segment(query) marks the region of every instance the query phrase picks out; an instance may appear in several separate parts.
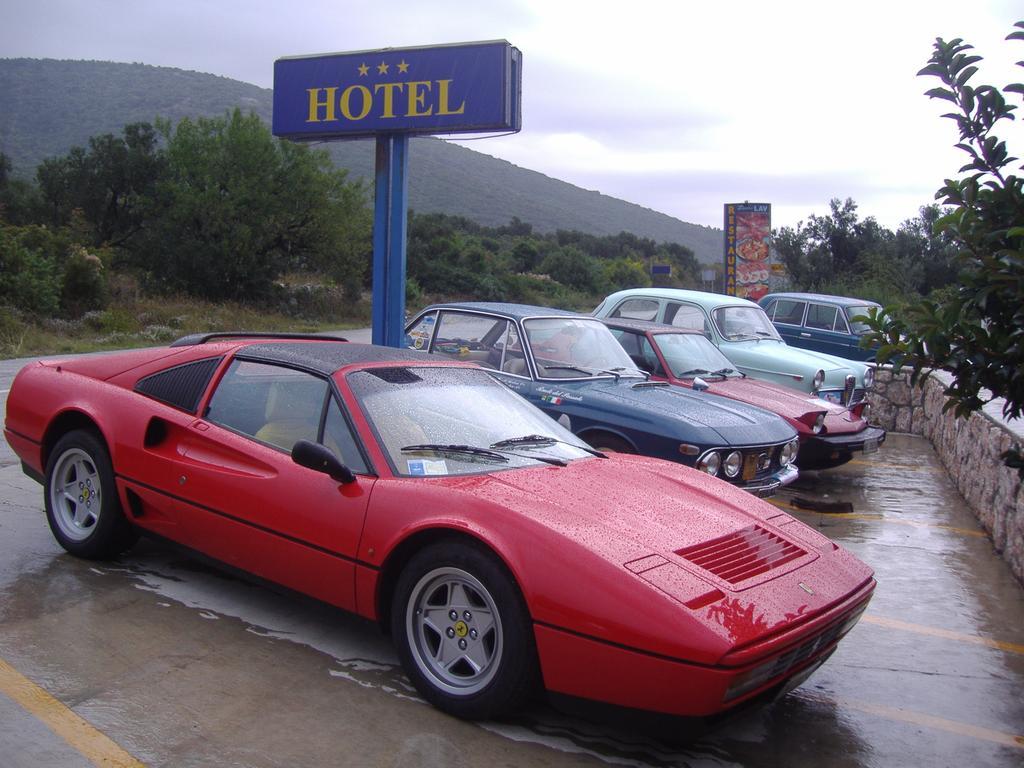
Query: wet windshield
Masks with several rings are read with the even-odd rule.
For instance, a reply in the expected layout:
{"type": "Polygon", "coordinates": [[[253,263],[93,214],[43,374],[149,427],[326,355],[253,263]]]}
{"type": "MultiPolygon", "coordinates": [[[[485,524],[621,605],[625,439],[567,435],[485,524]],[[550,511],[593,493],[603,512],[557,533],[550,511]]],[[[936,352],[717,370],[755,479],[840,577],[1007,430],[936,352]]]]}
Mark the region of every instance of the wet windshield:
{"type": "Polygon", "coordinates": [[[731,362],[703,334],[661,333],[653,336],[667,364],[674,376],[681,378],[688,378],[715,374],[723,376],[736,376],[740,375],[731,362]]]}
{"type": "Polygon", "coordinates": [[[347,379],[396,474],[412,476],[468,474],[547,463],[559,464],[593,455],[581,441],[555,421],[480,370],[458,368],[390,367],[354,372],[347,379]]]}
{"type": "Polygon", "coordinates": [[[772,339],[781,340],[781,338],[762,308],[755,306],[726,306],[713,310],[712,316],[723,338],[728,341],[733,341],[757,339],[772,339]]]}
{"type": "Polygon", "coordinates": [[[531,318],[524,322],[527,339],[541,378],[578,378],[599,375],[619,375],[642,376],[628,355],[603,323],[585,318],[531,318]]]}

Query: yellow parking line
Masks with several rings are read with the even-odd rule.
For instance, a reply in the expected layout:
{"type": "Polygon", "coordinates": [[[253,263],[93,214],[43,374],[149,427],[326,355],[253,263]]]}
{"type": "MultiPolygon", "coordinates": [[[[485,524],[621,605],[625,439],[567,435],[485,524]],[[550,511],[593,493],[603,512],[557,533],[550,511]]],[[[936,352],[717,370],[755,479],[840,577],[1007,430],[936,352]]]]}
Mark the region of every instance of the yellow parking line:
{"type": "Polygon", "coordinates": [[[922,726],[1001,745],[1024,749],[1024,736],[1012,734],[959,722],[902,708],[838,697],[831,697],[811,692],[798,691],[798,695],[802,698],[830,702],[865,713],[918,726],[922,726]]]}
{"type": "Polygon", "coordinates": [[[984,531],[968,529],[940,524],[894,518],[875,513],[840,513],[820,512],[815,510],[801,508],[783,501],[768,499],[769,503],[779,508],[802,513],[814,514],[820,516],[859,520],[872,520],[901,525],[924,528],[943,530],[967,536],[980,537],[988,537],[984,531]]]}
{"type": "Polygon", "coordinates": [[[47,692],[0,659],[0,691],[42,722],[55,734],[95,765],[101,768],[146,768],[143,764],[47,692]]]}
{"type": "Polygon", "coordinates": [[[871,614],[863,615],[862,621],[876,625],[920,634],[952,640],[959,642],[980,645],[1016,654],[1024,655],[1024,645],[1000,641],[974,635],[959,633],[944,629],[914,624],[871,614]]]}

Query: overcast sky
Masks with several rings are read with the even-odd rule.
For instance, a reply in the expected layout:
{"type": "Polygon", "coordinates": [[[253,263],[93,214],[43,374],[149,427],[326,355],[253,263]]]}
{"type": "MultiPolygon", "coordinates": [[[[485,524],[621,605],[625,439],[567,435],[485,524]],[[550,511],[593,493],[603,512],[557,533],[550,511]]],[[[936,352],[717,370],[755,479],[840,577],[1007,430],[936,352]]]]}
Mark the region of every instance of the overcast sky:
{"type": "MultiPolygon", "coordinates": [[[[723,202],[772,202],[774,226],[791,225],[813,213],[827,213],[830,198],[854,198],[861,214],[893,229],[932,200],[936,189],[964,163],[953,122],[939,118],[947,104],[922,95],[939,81],[915,75],[927,63],[935,37],[966,39],[986,58],[973,84],[1023,82],[1024,43],[1003,40],[1024,13],[1020,0],[859,0],[855,2],[719,1],[483,0],[472,2],[417,0],[276,0],[0,0],[0,56],[139,62],[216,74],[271,88],[275,58],[286,56],[505,38],[523,53],[523,131],[517,135],[465,142],[466,146],[562,180],[652,208],[689,222],[721,227],[723,202]]],[[[1024,122],[1003,131],[1014,154],[1024,154],[1024,122]]]]}

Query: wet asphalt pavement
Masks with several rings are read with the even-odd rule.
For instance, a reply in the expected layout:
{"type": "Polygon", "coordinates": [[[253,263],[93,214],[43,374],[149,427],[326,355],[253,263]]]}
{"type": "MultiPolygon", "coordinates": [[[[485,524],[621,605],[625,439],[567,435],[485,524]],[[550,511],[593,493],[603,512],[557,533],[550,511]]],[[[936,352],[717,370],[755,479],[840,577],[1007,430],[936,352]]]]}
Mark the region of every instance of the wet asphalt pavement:
{"type": "MultiPolygon", "coordinates": [[[[145,540],[115,563],[89,563],[65,555],[49,533],[42,508],[42,487],[23,475],[6,444],[0,442],[0,768],[106,766],[445,766],[1022,766],[1024,756],[1024,590],[996,554],[924,439],[892,434],[879,452],[835,470],[806,474],[771,501],[847,547],[875,569],[879,587],[866,615],[833,655],[803,686],[774,703],[722,724],[694,742],[679,744],[623,724],[564,715],[543,703],[508,722],[466,723],[445,716],[419,700],[403,676],[388,640],[373,625],[321,605],[236,578],[167,547],[145,540]]],[[[0,360],[0,410],[20,362],[0,360]]]]}

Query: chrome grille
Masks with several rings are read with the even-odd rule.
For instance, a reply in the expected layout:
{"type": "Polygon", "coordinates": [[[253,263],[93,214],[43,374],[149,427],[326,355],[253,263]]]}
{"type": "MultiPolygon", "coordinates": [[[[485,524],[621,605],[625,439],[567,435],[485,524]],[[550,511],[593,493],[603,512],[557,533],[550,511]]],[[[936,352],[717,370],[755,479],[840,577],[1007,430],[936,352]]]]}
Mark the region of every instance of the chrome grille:
{"type": "Polygon", "coordinates": [[[851,404],[854,393],[856,382],[856,377],[852,374],[848,374],[845,379],[844,390],[842,394],[842,404],[847,405],[851,404]]]}

